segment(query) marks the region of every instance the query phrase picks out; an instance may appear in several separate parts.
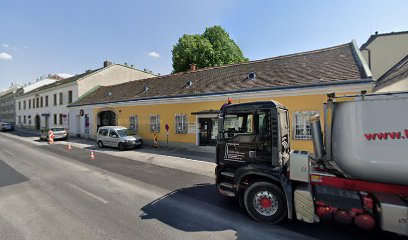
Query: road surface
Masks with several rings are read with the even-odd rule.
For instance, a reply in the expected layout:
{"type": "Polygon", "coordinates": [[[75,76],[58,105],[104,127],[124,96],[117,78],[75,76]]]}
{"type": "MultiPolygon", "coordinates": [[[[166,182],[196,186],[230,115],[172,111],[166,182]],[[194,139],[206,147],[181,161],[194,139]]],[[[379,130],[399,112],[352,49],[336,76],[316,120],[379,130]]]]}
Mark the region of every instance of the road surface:
{"type": "Polygon", "coordinates": [[[380,238],[399,239],[397,236],[379,231],[366,232],[350,226],[345,227],[330,223],[310,224],[288,220],[278,225],[259,224],[251,220],[237,205],[234,201],[226,199],[217,193],[213,177],[197,174],[198,170],[191,172],[157,165],[146,162],[132,160],[97,152],[95,160],[89,160],[89,150],[77,148],[68,151],[64,145],[40,143],[33,144],[10,137],[10,133],[0,133],[0,239],[376,239],[380,238]]]}

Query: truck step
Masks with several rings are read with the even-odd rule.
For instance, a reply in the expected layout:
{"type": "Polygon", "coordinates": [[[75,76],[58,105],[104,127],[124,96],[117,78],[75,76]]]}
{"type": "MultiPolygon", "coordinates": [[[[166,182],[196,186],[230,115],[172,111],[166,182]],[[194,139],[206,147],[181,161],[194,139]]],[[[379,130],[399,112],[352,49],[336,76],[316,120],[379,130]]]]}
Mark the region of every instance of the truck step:
{"type": "Polygon", "coordinates": [[[226,188],[233,189],[233,185],[229,183],[225,182],[221,182],[220,185],[221,186],[226,188]]]}
{"type": "Polygon", "coordinates": [[[235,197],[235,193],[231,191],[225,190],[220,190],[223,195],[230,197],[235,197]]]}
{"type": "Polygon", "coordinates": [[[234,173],[228,172],[221,172],[221,175],[233,178],[234,177],[234,173]]]}

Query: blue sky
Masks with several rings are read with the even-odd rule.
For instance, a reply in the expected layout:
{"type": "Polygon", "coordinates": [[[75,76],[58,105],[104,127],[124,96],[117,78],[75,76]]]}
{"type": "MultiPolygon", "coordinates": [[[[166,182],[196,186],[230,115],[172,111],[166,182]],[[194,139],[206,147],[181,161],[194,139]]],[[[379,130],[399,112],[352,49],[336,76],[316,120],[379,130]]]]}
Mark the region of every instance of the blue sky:
{"type": "Polygon", "coordinates": [[[101,67],[104,60],[133,64],[140,69],[148,68],[156,73],[167,74],[172,70],[171,49],[182,34],[201,34],[208,26],[219,25],[225,28],[250,60],[254,60],[292,53],[328,47],[349,42],[354,38],[360,46],[377,30],[381,33],[395,31],[408,31],[408,1],[359,1],[343,0],[277,1],[235,0],[176,1],[94,0],[71,0],[67,1],[57,0],[0,0],[0,89],[6,88],[13,82],[22,84],[50,73],[66,73],[77,74],[87,70],[101,67]]]}

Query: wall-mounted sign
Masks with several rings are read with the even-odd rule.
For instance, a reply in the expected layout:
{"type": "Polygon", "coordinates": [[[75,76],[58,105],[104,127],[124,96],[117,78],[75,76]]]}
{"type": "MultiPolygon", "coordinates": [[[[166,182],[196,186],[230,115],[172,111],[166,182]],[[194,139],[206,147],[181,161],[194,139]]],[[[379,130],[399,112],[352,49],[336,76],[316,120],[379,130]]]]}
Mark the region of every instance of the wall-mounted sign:
{"type": "Polygon", "coordinates": [[[84,114],[84,110],[82,108],[79,113],[80,113],[80,116],[83,116],[84,114]]]}
{"type": "Polygon", "coordinates": [[[196,132],[196,124],[194,122],[190,122],[189,124],[188,122],[188,134],[195,134],[196,132]]]}

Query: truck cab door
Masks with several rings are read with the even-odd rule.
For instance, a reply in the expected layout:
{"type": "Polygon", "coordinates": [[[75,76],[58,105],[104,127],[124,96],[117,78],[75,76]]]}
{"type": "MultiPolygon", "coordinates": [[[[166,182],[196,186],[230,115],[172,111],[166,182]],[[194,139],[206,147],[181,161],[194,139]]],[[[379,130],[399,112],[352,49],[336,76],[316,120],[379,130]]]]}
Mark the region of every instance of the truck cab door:
{"type": "Polygon", "coordinates": [[[256,156],[254,149],[254,144],[256,137],[254,130],[254,121],[252,113],[237,113],[231,112],[230,114],[228,113],[224,118],[223,130],[221,132],[221,139],[220,143],[218,147],[218,154],[222,154],[222,156],[218,156],[218,159],[221,159],[229,164],[239,166],[250,161],[256,156]]]}

